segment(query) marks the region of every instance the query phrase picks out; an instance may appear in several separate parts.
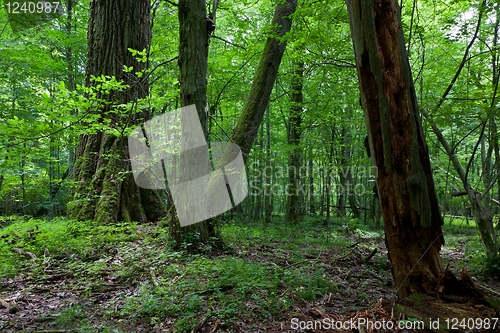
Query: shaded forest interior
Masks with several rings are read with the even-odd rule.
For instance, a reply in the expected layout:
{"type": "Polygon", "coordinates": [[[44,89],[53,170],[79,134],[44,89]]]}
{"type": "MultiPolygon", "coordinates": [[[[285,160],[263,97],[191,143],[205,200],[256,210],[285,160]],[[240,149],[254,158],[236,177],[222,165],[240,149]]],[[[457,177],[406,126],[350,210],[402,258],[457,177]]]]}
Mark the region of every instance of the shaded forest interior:
{"type": "Polygon", "coordinates": [[[41,3],[4,1],[0,34],[0,288],[0,330],[7,332],[232,332],[494,332],[499,331],[500,263],[500,160],[498,110],[500,5],[493,1],[398,2],[394,0],[328,1],[85,0],[41,3]]]}

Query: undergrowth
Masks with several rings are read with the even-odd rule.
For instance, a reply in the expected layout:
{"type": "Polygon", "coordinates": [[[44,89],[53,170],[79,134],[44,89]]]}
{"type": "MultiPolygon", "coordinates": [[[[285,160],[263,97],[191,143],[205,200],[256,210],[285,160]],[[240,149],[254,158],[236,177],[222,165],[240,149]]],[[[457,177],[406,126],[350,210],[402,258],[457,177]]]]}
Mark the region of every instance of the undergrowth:
{"type": "MultiPolygon", "coordinates": [[[[87,221],[75,221],[62,218],[50,220],[13,218],[0,218],[3,227],[0,231],[0,275],[6,278],[22,274],[40,280],[56,271],[71,278],[72,288],[84,298],[117,286],[132,287],[133,292],[118,293],[121,299],[111,301],[99,308],[102,324],[99,332],[131,332],[136,325],[160,330],[167,320],[176,332],[188,332],[204,317],[214,316],[227,325],[235,320],[265,321],[290,312],[307,302],[316,300],[338,288],[328,277],[320,262],[314,264],[314,259],[326,251],[346,252],[356,244],[352,239],[369,239],[383,243],[383,232],[354,219],[348,222],[334,221],[327,227],[310,219],[296,227],[276,222],[268,224],[227,222],[220,226],[221,235],[228,250],[216,252],[208,247],[204,253],[191,254],[186,251],[172,251],[167,229],[155,226],[124,223],[103,226],[87,221]],[[124,327],[122,331],[116,326],[106,326],[105,322],[118,323],[124,327]]],[[[444,251],[461,253],[455,262],[456,267],[465,266],[474,274],[488,271],[484,259],[484,251],[475,225],[457,219],[445,222],[444,231],[447,244],[444,251]]],[[[92,332],[91,324],[81,304],[74,304],[58,313],[58,318],[53,327],[72,327],[75,332],[92,332]]],[[[381,272],[389,269],[385,260],[373,259],[373,266],[381,272]]]]}

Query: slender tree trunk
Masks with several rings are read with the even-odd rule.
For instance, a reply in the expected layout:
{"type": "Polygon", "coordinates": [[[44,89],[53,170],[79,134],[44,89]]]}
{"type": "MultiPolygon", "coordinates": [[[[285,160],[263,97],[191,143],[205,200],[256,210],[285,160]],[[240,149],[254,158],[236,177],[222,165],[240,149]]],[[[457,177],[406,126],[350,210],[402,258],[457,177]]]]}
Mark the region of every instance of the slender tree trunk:
{"type": "MultiPolygon", "coordinates": [[[[22,203],[22,211],[23,215],[27,215],[27,209],[26,211],[27,205],[26,184],[26,175],[25,177],[26,171],[26,161],[24,156],[22,156],[21,159],[21,176],[20,174],[21,182],[22,203]]],[[[23,144],[24,151],[26,151],[26,143],[23,144]]]]}
{"type": "MultiPolygon", "coordinates": [[[[498,37],[500,26],[500,10],[498,10],[498,5],[495,8],[495,21],[493,41],[492,64],[492,87],[495,93],[491,102],[490,105],[496,105],[499,83],[499,57],[497,49],[498,45],[498,37]]],[[[500,158],[499,137],[498,132],[498,128],[495,117],[491,116],[489,120],[489,145],[493,150],[495,158],[495,162],[492,167],[496,171],[493,173],[499,174],[500,158]]],[[[497,180],[497,198],[500,198],[500,176],[497,180]]],[[[495,206],[493,213],[498,213],[498,206],[495,206]]],[[[492,186],[493,190],[494,186],[492,186]]]]}
{"type": "Polygon", "coordinates": [[[346,0],[355,54],[362,101],[369,138],[369,144],[373,163],[378,169],[377,184],[384,220],[387,246],[399,297],[404,298],[414,293],[425,292],[435,284],[439,275],[444,270],[439,253],[444,241],[441,229],[443,222],[440,213],[426,144],[421,124],[407,53],[405,47],[399,8],[396,0],[366,0],[360,1],[346,0]]]}
{"type": "MultiPolygon", "coordinates": [[[[180,42],[179,47],[180,89],[180,95],[181,107],[196,105],[198,116],[204,133],[205,139],[208,143],[207,100],[206,96],[207,82],[208,52],[209,40],[209,33],[207,28],[206,11],[206,4],[205,0],[179,0],[178,7],[179,25],[180,23],[179,38],[180,42]]],[[[175,242],[174,248],[179,248],[184,240],[189,237],[189,243],[205,243],[211,240],[217,239],[216,245],[221,245],[220,240],[216,232],[214,222],[210,219],[191,225],[185,227],[181,227],[177,218],[171,220],[169,231],[175,242]]],[[[187,198],[186,202],[197,201],[197,198],[187,198]]],[[[182,164],[191,162],[180,160],[180,166],[184,169],[182,164]]],[[[195,168],[191,165],[188,169],[196,172],[195,168]]],[[[190,137],[188,132],[185,137],[190,137]]],[[[200,192],[199,195],[206,195],[200,192]]],[[[195,247],[199,244],[192,244],[195,247]]]]}
{"type": "Polygon", "coordinates": [[[314,187],[314,163],[312,151],[312,147],[309,151],[308,169],[309,179],[308,195],[309,205],[309,214],[313,217],[316,213],[316,209],[314,201],[315,200],[314,187]]]}
{"type": "MultiPolygon", "coordinates": [[[[254,199],[253,212],[252,217],[253,215],[254,220],[260,220],[262,210],[262,206],[265,205],[264,201],[271,196],[271,188],[268,186],[266,181],[268,178],[269,169],[266,168],[264,172],[261,172],[263,166],[267,166],[267,161],[263,162],[261,158],[257,159],[255,164],[257,164],[259,172],[258,175],[258,182],[256,187],[259,191],[263,189],[263,195],[256,195],[254,199]]],[[[264,128],[265,127],[261,126],[259,136],[256,143],[258,147],[262,148],[264,140],[264,128]]]]}
{"type": "Polygon", "coordinates": [[[345,185],[346,193],[346,198],[352,212],[354,218],[359,218],[360,214],[356,200],[355,195],[355,185],[353,178],[352,166],[350,161],[352,160],[351,145],[350,134],[348,130],[344,127],[342,131],[343,133],[343,156],[344,158],[342,166],[343,170],[342,174],[345,174],[346,182],[346,187],[345,185]]]}
{"type": "Polygon", "coordinates": [[[298,0],[287,0],[277,5],[272,23],[273,31],[272,36],[267,39],[260,61],[256,70],[250,91],[241,115],[231,137],[232,141],[240,147],[245,160],[247,159],[261,123],[268,104],[284,51],[286,47],[286,42],[280,40],[284,35],[290,31],[292,21],[291,17],[296,10],[298,0]]]}
{"type": "MultiPolygon", "coordinates": [[[[112,91],[108,94],[100,94],[100,98],[104,99],[109,103],[102,103],[94,112],[101,116],[100,122],[110,121],[111,127],[119,130],[123,126],[141,123],[148,118],[147,113],[133,110],[125,117],[109,112],[114,104],[124,104],[148,96],[148,83],[146,79],[137,77],[133,73],[140,72],[148,68],[146,63],[137,61],[129,49],[141,51],[149,49],[150,39],[149,0],[93,0],[90,5],[91,9],[88,27],[88,50],[86,68],[86,85],[90,87],[96,84],[92,79],[93,76],[112,76],[130,86],[123,91],[112,91]],[[124,66],[134,67],[131,73],[123,73],[124,66]]],[[[118,221],[136,221],[157,220],[164,212],[156,192],[138,188],[131,173],[131,165],[129,159],[127,137],[117,136],[110,131],[99,131],[98,133],[79,136],[76,157],[74,177],[75,185],[72,191],[72,201],[68,206],[69,216],[79,219],[92,219],[99,223],[112,223],[118,221]]]]}
{"type": "Polygon", "coordinates": [[[268,106],[265,114],[266,120],[265,124],[266,130],[266,145],[265,168],[266,172],[265,179],[265,183],[264,187],[266,191],[265,192],[266,194],[264,199],[265,213],[265,222],[267,223],[271,222],[271,217],[273,208],[272,201],[273,193],[269,190],[273,187],[271,187],[272,174],[268,171],[271,170],[271,152],[270,121],[269,108],[268,106]]]}
{"type": "MultiPolygon", "coordinates": [[[[443,135],[441,131],[423,109],[422,113],[428,119],[431,124],[431,128],[448,155],[462,183],[471,205],[470,209],[478,227],[483,242],[485,246],[488,259],[491,263],[498,263],[500,259],[500,251],[496,234],[493,224],[491,211],[488,208],[482,201],[482,196],[476,193],[472,187],[468,176],[470,169],[464,169],[457,157],[454,150],[443,135]]],[[[434,109],[435,112],[440,107],[450,92],[464,66],[469,58],[469,52],[474,42],[478,37],[484,13],[486,12],[486,5],[487,1],[483,0],[480,7],[477,23],[474,35],[468,45],[461,62],[455,75],[445,92],[434,109]]],[[[498,23],[496,25],[494,39],[498,34],[498,23]]],[[[492,100],[490,107],[495,106],[495,101],[492,100]]],[[[498,77],[495,85],[496,87],[498,83],[498,77]]],[[[466,147],[466,155],[467,153],[467,145],[466,147]]],[[[494,64],[493,68],[497,67],[494,64]]]]}
{"type": "Polygon", "coordinates": [[[336,128],[332,127],[331,134],[330,146],[329,148],[327,165],[325,177],[326,179],[326,186],[325,199],[326,203],[325,207],[326,211],[326,217],[323,225],[327,225],[330,223],[331,209],[331,203],[332,181],[332,170],[334,150],[335,129],[336,128]]]}
{"type": "MultiPolygon", "coordinates": [[[[66,46],[65,50],[65,54],[67,65],[67,82],[68,90],[72,91],[76,90],[75,65],[74,67],[73,51],[71,46],[66,46]]],[[[68,165],[70,177],[71,179],[73,176],[73,170],[75,159],[75,144],[76,140],[75,135],[70,134],[69,139],[68,151],[69,157],[68,165]]],[[[73,2],[76,0],[67,0],[66,5],[67,20],[66,21],[66,33],[70,39],[73,32],[73,2]]],[[[77,114],[77,110],[72,110],[71,112],[75,117],[77,114]]]]}
{"type": "Polygon", "coordinates": [[[303,94],[302,90],[303,86],[304,62],[293,63],[295,68],[292,75],[291,86],[291,104],[288,128],[288,144],[291,146],[290,151],[288,167],[287,206],[286,216],[289,223],[294,224],[299,223],[302,218],[300,200],[301,197],[299,192],[301,187],[300,172],[302,156],[300,145],[300,141],[302,134],[302,128],[303,94]]]}
{"type": "Polygon", "coordinates": [[[496,232],[493,226],[492,216],[491,212],[485,204],[483,204],[481,194],[475,192],[470,182],[466,172],[460,163],[452,148],[440,130],[435,124],[431,124],[432,129],[448,155],[461,180],[471,205],[471,212],[480,231],[481,237],[486,249],[488,260],[493,263],[499,261],[499,250],[496,232]]]}
{"type": "Polygon", "coordinates": [[[325,201],[326,191],[329,189],[326,189],[326,181],[324,163],[320,168],[320,173],[319,171],[320,177],[320,185],[319,183],[320,189],[320,211],[319,215],[322,217],[324,215],[325,211],[325,201]]]}

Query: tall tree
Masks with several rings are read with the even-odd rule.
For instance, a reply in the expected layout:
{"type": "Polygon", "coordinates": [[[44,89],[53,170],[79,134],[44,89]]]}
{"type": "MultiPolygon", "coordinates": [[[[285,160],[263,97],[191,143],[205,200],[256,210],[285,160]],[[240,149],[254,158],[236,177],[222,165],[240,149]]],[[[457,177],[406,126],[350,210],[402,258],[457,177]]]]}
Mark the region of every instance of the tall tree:
{"type": "Polygon", "coordinates": [[[114,77],[129,87],[123,90],[112,90],[108,93],[98,93],[98,97],[106,102],[99,103],[93,112],[99,116],[99,123],[110,123],[111,129],[100,130],[95,133],[82,135],[79,137],[74,168],[74,178],[75,184],[72,194],[72,202],[67,206],[70,217],[82,219],[93,219],[99,223],[109,223],[121,220],[145,221],[158,219],[164,212],[155,191],[141,189],[137,186],[131,173],[131,167],[129,159],[127,138],[113,133],[123,125],[134,125],[148,119],[147,111],[137,112],[137,108],[132,108],[129,115],[123,116],[114,112],[113,107],[120,104],[136,101],[148,95],[148,82],[146,77],[133,74],[143,72],[147,67],[147,62],[139,61],[129,50],[148,51],[150,43],[150,0],[93,0],[90,5],[90,16],[88,26],[88,49],[86,65],[86,87],[99,87],[99,83],[92,78],[104,76],[114,77]],[[125,73],[124,66],[131,67],[132,71],[125,73]]]}
{"type": "Polygon", "coordinates": [[[302,154],[300,144],[302,133],[303,90],[304,66],[303,62],[296,61],[293,65],[294,69],[292,74],[291,85],[291,100],[290,115],[288,123],[288,143],[290,146],[290,150],[288,168],[288,174],[289,182],[287,187],[288,197],[286,215],[289,222],[296,225],[302,218],[300,203],[301,198],[300,193],[300,172],[302,160],[302,154]]]}
{"type": "Polygon", "coordinates": [[[441,227],[443,223],[440,213],[429,159],[428,150],[423,132],[405,44],[400,15],[400,8],[395,0],[368,0],[360,1],[346,0],[348,11],[362,101],[368,133],[372,161],[378,169],[377,184],[384,220],[387,247],[399,296],[403,298],[415,293],[425,292],[429,286],[433,286],[443,269],[439,251],[444,242],[441,227]]]}
{"type": "Polygon", "coordinates": [[[232,141],[240,146],[245,160],[249,154],[269,102],[270,97],[278,72],[282,57],[286,47],[286,41],[282,39],[290,30],[292,23],[292,17],[297,7],[297,0],[287,0],[282,3],[278,3],[274,13],[272,24],[273,30],[271,35],[267,40],[260,60],[254,76],[251,89],[247,98],[240,117],[231,137],[232,141]]]}
{"type": "MultiPolygon", "coordinates": [[[[484,194],[479,192],[473,188],[469,172],[478,147],[484,136],[487,122],[482,120],[480,136],[473,151],[468,165],[464,168],[456,154],[455,149],[448,141],[441,130],[425,110],[423,112],[431,124],[431,128],[434,133],[446,152],[465,190],[454,194],[455,196],[460,195],[466,195],[471,206],[471,211],[479,230],[484,245],[486,249],[487,258],[490,264],[498,264],[500,261],[500,249],[496,232],[493,223],[493,215],[489,207],[488,197],[488,191],[494,184],[488,175],[489,171],[485,170],[484,178],[486,190],[484,194]]],[[[483,0],[481,4],[473,36],[469,42],[452,80],[445,89],[445,91],[430,114],[434,114],[440,108],[451,91],[470,57],[469,53],[479,35],[484,13],[487,8],[487,1],[483,0]]],[[[494,109],[496,97],[496,93],[498,89],[498,79],[494,73],[493,82],[494,84],[493,89],[494,93],[490,103],[490,109],[494,109]]],[[[490,130],[496,131],[495,116],[490,116],[490,130]]],[[[498,140],[489,146],[492,148],[498,144],[498,140]]],[[[495,70],[497,66],[494,62],[491,67],[495,70]]],[[[492,151],[490,151],[488,159],[490,159],[492,151]]],[[[497,137],[493,132],[493,137],[497,137]]]]}
{"type": "MultiPolygon", "coordinates": [[[[180,98],[182,107],[196,105],[197,112],[199,117],[204,134],[205,139],[208,143],[207,102],[206,92],[207,90],[207,77],[209,32],[207,28],[207,23],[206,4],[205,0],[180,0],[178,5],[179,29],[179,60],[178,60],[180,72],[180,98]]],[[[181,228],[178,220],[174,218],[171,220],[169,232],[175,241],[175,247],[178,248],[186,238],[196,234],[199,242],[206,242],[216,236],[214,225],[210,220],[206,220],[199,223],[181,228]]],[[[190,166],[189,170],[196,172],[193,166],[190,166]]],[[[196,198],[191,198],[186,201],[196,201],[196,198]]],[[[182,161],[180,161],[182,169],[183,168],[182,161]]],[[[191,242],[195,239],[190,239],[191,242]]]]}
{"type": "MultiPolygon", "coordinates": [[[[269,103],[271,93],[278,74],[279,67],[286,47],[286,39],[284,40],[285,35],[289,32],[292,24],[292,17],[297,7],[297,0],[286,0],[285,2],[277,4],[271,25],[273,29],[266,41],[263,52],[255,73],[250,91],[246,100],[241,114],[231,136],[231,141],[238,145],[241,149],[244,159],[247,160],[253,144],[256,138],[265,113],[269,103]]],[[[224,161],[230,161],[228,151],[227,150],[222,159],[224,161]]],[[[267,216],[270,217],[270,206],[267,206],[267,216]]],[[[260,217],[260,207],[257,207],[257,212],[260,217]]],[[[261,204],[260,200],[256,200],[257,203],[261,204]]],[[[267,184],[266,189],[271,189],[267,184]]],[[[212,189],[209,186],[209,193],[212,189]]]]}

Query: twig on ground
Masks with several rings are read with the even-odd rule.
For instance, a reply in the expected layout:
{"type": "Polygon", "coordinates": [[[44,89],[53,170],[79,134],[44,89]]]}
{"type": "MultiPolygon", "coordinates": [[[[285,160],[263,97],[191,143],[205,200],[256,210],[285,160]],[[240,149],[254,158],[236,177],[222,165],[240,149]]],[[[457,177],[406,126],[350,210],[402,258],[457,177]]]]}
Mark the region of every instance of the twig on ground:
{"type": "Polygon", "coordinates": [[[199,331],[204,325],[208,319],[211,315],[211,312],[209,312],[204,316],[203,316],[199,322],[195,325],[191,331],[191,333],[195,333],[199,332],[199,331]]]}

